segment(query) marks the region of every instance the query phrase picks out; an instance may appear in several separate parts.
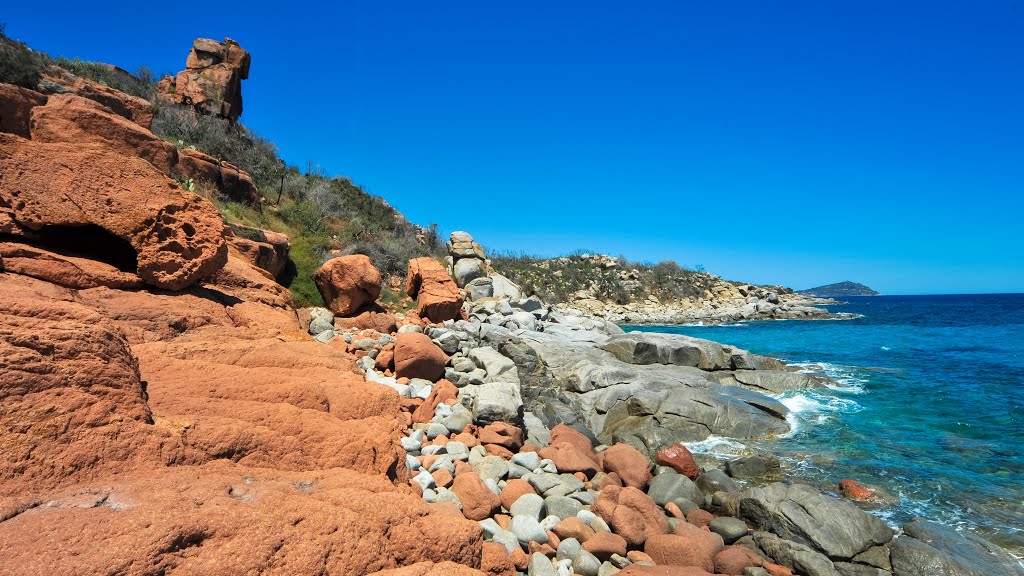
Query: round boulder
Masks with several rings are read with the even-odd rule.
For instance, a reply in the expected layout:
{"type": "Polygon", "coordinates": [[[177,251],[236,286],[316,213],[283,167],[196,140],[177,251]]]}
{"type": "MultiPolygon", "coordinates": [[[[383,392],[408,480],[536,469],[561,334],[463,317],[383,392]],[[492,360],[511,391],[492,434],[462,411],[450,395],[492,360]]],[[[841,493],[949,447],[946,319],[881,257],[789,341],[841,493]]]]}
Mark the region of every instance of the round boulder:
{"type": "Polygon", "coordinates": [[[357,254],[330,259],[315,272],[314,278],[319,291],[328,307],[336,314],[344,316],[352,315],[365,305],[374,302],[381,294],[381,275],[366,255],[357,254]]]}
{"type": "Polygon", "coordinates": [[[443,376],[448,358],[440,348],[427,336],[421,333],[411,332],[397,334],[394,350],[395,373],[397,377],[420,378],[435,382],[443,376]]]}

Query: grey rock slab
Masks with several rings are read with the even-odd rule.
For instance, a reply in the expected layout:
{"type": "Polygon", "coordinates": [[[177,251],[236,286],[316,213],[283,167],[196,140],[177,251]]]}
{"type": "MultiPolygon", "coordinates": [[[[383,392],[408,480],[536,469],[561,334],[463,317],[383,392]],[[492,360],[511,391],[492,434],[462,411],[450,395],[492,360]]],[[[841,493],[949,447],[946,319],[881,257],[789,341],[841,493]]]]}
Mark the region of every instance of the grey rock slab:
{"type": "Polygon", "coordinates": [[[704,472],[697,477],[695,484],[706,494],[713,494],[717,492],[737,492],[742,488],[721,469],[713,469],[704,472]]]}
{"type": "Polygon", "coordinates": [[[787,539],[810,546],[833,559],[848,560],[871,547],[889,542],[893,536],[893,531],[882,520],[865,512],[849,502],[830,497],[810,486],[799,484],[788,485],[777,483],[766,486],[748,489],[741,494],[739,505],[740,517],[758,529],[772,532],[787,539]]]}
{"type": "Polygon", "coordinates": [[[468,358],[474,362],[476,366],[485,370],[486,374],[487,380],[492,382],[501,381],[519,381],[515,364],[511,359],[504,356],[496,350],[487,346],[475,348],[470,350],[468,358]]]}
{"type": "Polygon", "coordinates": [[[730,349],[716,342],[681,335],[634,331],[626,334],[611,337],[602,347],[616,356],[619,360],[631,364],[666,364],[695,367],[704,370],[727,370],[732,368],[730,349]]]}
{"type": "Polygon", "coordinates": [[[821,374],[816,374],[775,370],[735,370],[737,371],[717,373],[709,376],[714,380],[723,385],[741,386],[761,392],[780,394],[788,391],[824,387],[831,383],[831,379],[821,374]]]}
{"type": "Polygon", "coordinates": [[[894,540],[890,550],[890,557],[893,573],[897,576],[1024,576],[1024,567],[1006,551],[976,535],[959,532],[951,527],[924,520],[918,519],[903,525],[904,534],[894,540]]]}
{"type": "Polygon", "coordinates": [[[453,277],[459,287],[464,287],[470,282],[477,279],[486,277],[482,260],[475,258],[460,258],[455,264],[453,270],[453,277]]]}
{"type": "Polygon", "coordinates": [[[511,459],[512,463],[517,464],[532,471],[539,466],[541,459],[538,453],[534,452],[520,452],[513,455],[511,459]]]}
{"type": "Polygon", "coordinates": [[[648,494],[658,505],[663,506],[678,499],[684,499],[696,502],[703,502],[705,498],[703,493],[691,479],[673,471],[655,476],[651,481],[648,488],[648,494]]]}
{"type": "Polygon", "coordinates": [[[720,517],[713,520],[709,523],[709,527],[710,531],[721,536],[726,544],[732,544],[737,540],[747,535],[749,529],[744,521],[737,518],[729,517],[720,517]]]}
{"type": "Polygon", "coordinates": [[[582,508],[582,504],[577,500],[570,497],[562,496],[550,496],[544,499],[545,507],[547,514],[563,519],[575,516],[582,508]]]}
{"type": "Polygon", "coordinates": [[[773,455],[760,454],[740,457],[726,462],[726,471],[733,478],[745,480],[778,481],[782,479],[781,464],[779,458],[773,455]]]}
{"type": "Polygon", "coordinates": [[[767,532],[759,531],[754,533],[753,537],[756,544],[769,558],[785,566],[793,568],[799,573],[808,576],[840,576],[832,561],[824,555],[804,545],[781,538],[774,534],[767,532]]]}
{"type": "Polygon", "coordinates": [[[842,576],[892,576],[892,573],[875,567],[854,563],[838,562],[834,562],[834,566],[837,572],[842,576]]]}

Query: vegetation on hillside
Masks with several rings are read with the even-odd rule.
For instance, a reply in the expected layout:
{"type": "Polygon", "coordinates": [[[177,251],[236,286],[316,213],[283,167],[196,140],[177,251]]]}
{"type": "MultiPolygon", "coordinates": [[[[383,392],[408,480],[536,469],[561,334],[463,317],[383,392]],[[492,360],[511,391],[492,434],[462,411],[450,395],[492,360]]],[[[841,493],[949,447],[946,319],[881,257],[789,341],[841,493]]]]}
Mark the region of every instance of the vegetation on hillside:
{"type": "Polygon", "coordinates": [[[503,253],[491,254],[492,267],[519,285],[529,296],[534,294],[546,301],[554,303],[564,302],[584,295],[606,302],[621,304],[646,300],[652,296],[661,302],[671,302],[686,298],[699,299],[704,297],[704,293],[722,280],[705,272],[698,265],[695,269],[685,268],[673,261],[663,261],[657,264],[632,262],[623,257],[615,258],[591,255],[584,251],[577,251],[571,255],[557,258],[544,258],[519,254],[503,253]]]}
{"type": "Polygon", "coordinates": [[[169,104],[156,99],[155,76],[145,67],[133,75],[110,65],[60,57],[54,58],[4,36],[0,24],[0,81],[35,89],[47,67],[57,66],[71,73],[153,102],[155,109],[152,132],[181,148],[188,147],[228,162],[250,174],[264,199],[262,206],[249,206],[221,196],[214,187],[201,182],[181,182],[187,187],[213,200],[229,224],[263,228],[287,234],[291,241],[292,265],[281,282],[290,288],[300,305],[322,305],[322,300],[313,281],[313,273],[329,256],[365,253],[385,277],[405,274],[408,259],[424,256],[442,257],[444,248],[435,225],[423,228],[413,224],[381,198],[371,195],[347,178],[326,176],[320,168],[311,164],[304,170],[286,164],[278,155],[275,145],[239,123],[198,113],[193,108],[169,104]]]}

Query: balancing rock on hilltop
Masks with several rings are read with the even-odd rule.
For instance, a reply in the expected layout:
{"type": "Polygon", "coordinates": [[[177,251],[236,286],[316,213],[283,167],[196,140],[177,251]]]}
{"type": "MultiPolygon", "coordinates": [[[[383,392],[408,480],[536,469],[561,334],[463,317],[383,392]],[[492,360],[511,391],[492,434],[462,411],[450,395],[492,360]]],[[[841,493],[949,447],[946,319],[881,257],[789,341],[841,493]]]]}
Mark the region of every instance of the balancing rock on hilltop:
{"type": "Polygon", "coordinates": [[[202,38],[195,40],[186,62],[186,69],[178,73],[176,77],[165,76],[158,85],[158,94],[161,99],[177,104],[190,105],[202,112],[235,121],[242,113],[241,81],[248,78],[251,59],[249,53],[240,47],[238,43],[228,37],[222,42],[202,38]]]}

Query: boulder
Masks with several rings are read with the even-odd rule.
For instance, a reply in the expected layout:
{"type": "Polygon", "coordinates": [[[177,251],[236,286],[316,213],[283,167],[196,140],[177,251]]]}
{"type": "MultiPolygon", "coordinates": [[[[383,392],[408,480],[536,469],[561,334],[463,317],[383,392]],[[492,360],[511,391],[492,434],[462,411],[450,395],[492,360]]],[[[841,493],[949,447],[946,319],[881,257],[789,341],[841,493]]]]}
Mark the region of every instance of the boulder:
{"type": "Polygon", "coordinates": [[[275,279],[284,271],[287,262],[290,249],[290,243],[288,238],[285,234],[247,228],[244,232],[247,236],[241,236],[234,233],[227,234],[227,240],[250,264],[267,272],[275,279]]]}
{"type": "Polygon", "coordinates": [[[468,520],[480,521],[491,516],[500,509],[501,503],[500,497],[489,489],[479,475],[474,472],[464,472],[456,476],[452,485],[451,491],[457,495],[462,505],[462,512],[468,520]]]}
{"type": "Polygon", "coordinates": [[[921,519],[916,519],[903,525],[903,534],[893,541],[890,554],[893,573],[898,576],[1024,576],[1024,570],[1019,561],[1005,550],[974,534],[959,532],[952,527],[921,519]]]}
{"type": "Polygon", "coordinates": [[[592,511],[606,521],[616,534],[620,535],[632,546],[642,546],[650,537],[668,533],[668,521],[665,515],[654,501],[649,496],[638,489],[630,487],[620,488],[616,486],[609,486],[602,490],[592,507],[592,511]]]}
{"type": "Polygon", "coordinates": [[[196,39],[186,61],[186,68],[174,77],[165,77],[158,85],[158,97],[172,103],[191,106],[203,113],[219,116],[234,121],[242,114],[241,81],[247,79],[251,60],[250,55],[233,40],[226,38],[223,43],[208,39],[196,39]]]}
{"type": "Polygon", "coordinates": [[[656,503],[662,506],[679,499],[683,499],[698,503],[703,503],[705,499],[703,492],[686,476],[672,472],[664,472],[653,477],[649,485],[648,493],[656,503]]]}
{"type": "Polygon", "coordinates": [[[728,546],[719,552],[714,558],[714,573],[736,576],[743,576],[745,568],[754,567],[759,567],[763,565],[763,559],[755,552],[745,547],[739,546],[728,546]]]}
{"type": "Polygon", "coordinates": [[[367,256],[360,254],[333,258],[324,263],[315,273],[314,278],[317,286],[328,308],[337,315],[346,316],[356,313],[360,308],[372,303],[379,297],[381,290],[381,275],[367,256]]]}
{"type": "Polygon", "coordinates": [[[397,317],[376,304],[370,304],[356,311],[355,315],[347,317],[335,317],[334,322],[335,330],[342,331],[354,328],[361,330],[373,330],[382,334],[389,334],[395,332],[397,328],[397,317]]]}
{"type": "Polygon", "coordinates": [[[650,463],[644,455],[628,444],[617,443],[599,454],[602,466],[606,472],[618,474],[625,486],[646,490],[648,484],[652,477],[650,470],[650,463]]]}
{"type": "Polygon", "coordinates": [[[476,301],[493,297],[494,295],[494,287],[492,279],[488,277],[477,278],[469,282],[465,286],[465,291],[469,301],[476,301]]]}
{"type": "Polygon", "coordinates": [[[475,258],[464,258],[457,261],[453,268],[453,274],[456,284],[460,287],[466,287],[471,281],[486,277],[483,261],[475,258]]]}
{"type": "Polygon", "coordinates": [[[709,572],[714,572],[714,558],[724,547],[721,537],[716,534],[710,533],[682,522],[677,527],[675,533],[655,535],[649,538],[644,545],[644,551],[659,565],[695,566],[709,572]]]}
{"type": "Polygon", "coordinates": [[[469,359],[473,361],[477,367],[483,369],[486,373],[486,381],[518,381],[517,369],[513,361],[492,348],[485,346],[471,349],[468,354],[469,359]]]}
{"type": "Polygon", "coordinates": [[[893,536],[893,531],[882,520],[863,511],[847,501],[826,496],[813,487],[801,484],[788,485],[777,483],[766,486],[748,489],[742,493],[739,506],[741,517],[757,529],[769,531],[789,540],[810,546],[832,559],[848,560],[871,547],[889,542],[893,536]]]}
{"type": "Polygon", "coordinates": [[[588,452],[584,452],[574,445],[564,442],[548,444],[549,446],[540,450],[539,454],[543,458],[551,460],[555,465],[559,472],[567,472],[572,473],[579,472],[584,474],[588,477],[593,477],[600,468],[598,464],[593,460],[588,452]]]}
{"type": "Polygon", "coordinates": [[[395,375],[400,378],[420,378],[434,382],[441,378],[444,374],[444,369],[448,359],[442,350],[427,336],[421,333],[411,332],[397,334],[394,351],[395,375]]]}
{"type": "Polygon", "coordinates": [[[165,176],[169,176],[177,162],[177,150],[173,145],[160,139],[147,129],[116,114],[108,108],[94,101],[71,94],[56,94],[49,97],[46,104],[32,108],[30,126],[32,140],[40,142],[63,142],[79,144],[102,144],[123,155],[142,158],[151,164],[165,176]]]}
{"type": "Polygon", "coordinates": [[[516,284],[506,277],[500,274],[493,273],[489,276],[492,286],[493,296],[501,298],[506,298],[512,301],[519,301],[523,296],[522,289],[516,284]]]}
{"type": "Polygon", "coordinates": [[[26,138],[30,138],[30,126],[31,110],[46,103],[47,97],[30,89],[0,82],[0,132],[11,133],[26,138]]]}
{"type": "Polygon", "coordinates": [[[473,413],[475,423],[484,425],[494,422],[516,422],[521,419],[523,406],[518,383],[510,382],[493,382],[480,385],[471,385],[461,388],[459,394],[460,402],[473,413]]]}
{"type": "Polygon", "coordinates": [[[781,462],[778,457],[768,454],[757,454],[740,457],[726,462],[726,472],[733,478],[744,480],[756,480],[773,482],[782,480],[781,462]]]}
{"type": "Polygon", "coordinates": [[[483,260],[486,258],[484,249],[481,245],[475,242],[473,238],[469,233],[462,231],[456,231],[451,234],[449,240],[446,244],[447,251],[456,263],[461,259],[474,259],[483,260]]]}
{"type": "Polygon", "coordinates": [[[678,473],[688,477],[692,480],[697,478],[700,474],[700,470],[695,461],[690,451],[682,443],[675,443],[666,447],[657,453],[655,461],[659,465],[671,468],[678,473]]]}
{"type": "Polygon", "coordinates": [[[218,211],[210,202],[182,189],[147,162],[138,158],[120,155],[105,146],[27,141],[14,136],[0,135],[0,232],[30,238],[42,238],[51,244],[68,245],[78,253],[134,271],[146,284],[162,289],[179,290],[217,272],[228,261],[228,248],[222,235],[223,221],[218,211]],[[117,181],[119,186],[109,186],[110,181],[117,181]]]}
{"type": "Polygon", "coordinates": [[[441,265],[434,259],[426,257],[409,260],[406,290],[408,296],[417,300],[417,315],[436,323],[454,319],[459,316],[463,302],[462,294],[458,287],[441,265]]]}

